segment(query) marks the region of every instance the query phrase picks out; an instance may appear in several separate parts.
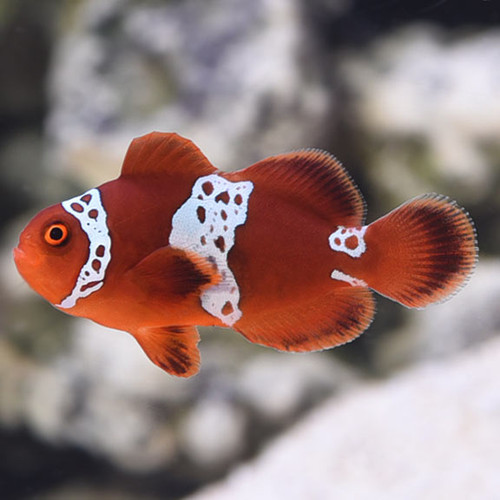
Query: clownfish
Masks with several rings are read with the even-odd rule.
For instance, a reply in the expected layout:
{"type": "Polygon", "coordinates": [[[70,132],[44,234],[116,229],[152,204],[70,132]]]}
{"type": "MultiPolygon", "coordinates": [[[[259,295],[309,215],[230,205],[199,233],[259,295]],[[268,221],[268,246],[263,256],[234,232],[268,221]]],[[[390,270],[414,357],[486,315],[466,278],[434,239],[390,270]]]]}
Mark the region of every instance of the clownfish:
{"type": "Polygon", "coordinates": [[[427,194],[414,198],[370,224],[365,223],[366,202],[344,167],[329,153],[314,149],[273,156],[237,172],[219,172],[192,142],[173,133],[154,132],[132,140],[118,178],[39,212],[22,232],[14,256],[18,270],[30,286],[57,309],[132,334],[154,364],[171,374],[188,378],[200,369],[197,325],[231,327],[252,342],[284,351],[302,352],[326,349],[351,341],[367,329],[375,313],[373,290],[410,308],[422,308],[449,298],[468,281],[477,260],[476,232],[470,216],[453,201],[442,195],[427,194]]]}

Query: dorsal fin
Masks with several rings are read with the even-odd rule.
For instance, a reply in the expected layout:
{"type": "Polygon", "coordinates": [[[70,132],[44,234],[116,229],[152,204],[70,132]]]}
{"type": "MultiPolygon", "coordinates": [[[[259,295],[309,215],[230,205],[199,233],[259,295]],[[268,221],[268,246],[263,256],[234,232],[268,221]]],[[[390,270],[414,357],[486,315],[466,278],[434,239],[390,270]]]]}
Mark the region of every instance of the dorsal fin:
{"type": "Polygon", "coordinates": [[[169,171],[191,171],[199,175],[207,175],[217,171],[193,142],[174,133],[153,132],[134,139],[131,143],[126,154],[122,167],[121,176],[126,177],[152,175],[157,175],[169,171]]]}
{"type": "Polygon", "coordinates": [[[358,188],[342,165],[333,155],[321,150],[312,149],[298,151],[270,157],[258,162],[243,170],[225,175],[231,179],[250,179],[257,185],[260,181],[262,185],[267,184],[276,195],[293,201],[310,210],[336,225],[353,226],[363,226],[365,215],[365,203],[358,188]]]}

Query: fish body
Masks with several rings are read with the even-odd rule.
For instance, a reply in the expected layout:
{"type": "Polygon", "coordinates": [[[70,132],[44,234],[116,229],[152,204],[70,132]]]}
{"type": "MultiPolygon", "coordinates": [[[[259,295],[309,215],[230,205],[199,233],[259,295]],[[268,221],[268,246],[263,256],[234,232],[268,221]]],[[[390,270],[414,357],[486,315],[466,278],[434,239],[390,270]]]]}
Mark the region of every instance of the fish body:
{"type": "Polygon", "coordinates": [[[365,204],[359,190],[340,163],[328,153],[317,150],[304,150],[268,158],[242,170],[228,173],[216,170],[192,142],[175,134],[152,133],[131,142],[119,178],[39,212],[24,230],[14,254],[18,269],[29,285],[58,309],[133,334],[151,360],[167,372],[187,377],[199,371],[198,326],[227,326],[238,331],[251,341],[285,351],[311,351],[333,347],[354,339],[368,327],[376,310],[372,289],[409,307],[421,308],[450,297],[466,283],[477,261],[475,230],[469,215],[448,198],[438,195],[425,195],[410,201],[369,225],[365,224],[365,204]]]}

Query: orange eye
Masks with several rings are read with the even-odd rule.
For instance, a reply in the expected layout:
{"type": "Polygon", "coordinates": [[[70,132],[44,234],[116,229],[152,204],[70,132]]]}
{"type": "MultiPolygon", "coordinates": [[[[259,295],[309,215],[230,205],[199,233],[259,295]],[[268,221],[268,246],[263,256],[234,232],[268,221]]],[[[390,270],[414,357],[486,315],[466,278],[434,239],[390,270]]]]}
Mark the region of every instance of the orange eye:
{"type": "Polygon", "coordinates": [[[57,246],[61,245],[67,241],[69,234],[68,228],[64,224],[60,223],[54,223],[47,228],[44,235],[44,238],[47,243],[52,246],[57,246]]]}

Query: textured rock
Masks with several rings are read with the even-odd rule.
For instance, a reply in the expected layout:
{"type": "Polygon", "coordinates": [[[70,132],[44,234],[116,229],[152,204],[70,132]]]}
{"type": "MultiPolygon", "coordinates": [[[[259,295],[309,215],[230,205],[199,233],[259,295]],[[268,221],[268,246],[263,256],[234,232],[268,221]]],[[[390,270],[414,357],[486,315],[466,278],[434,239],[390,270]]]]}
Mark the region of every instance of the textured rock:
{"type": "MultiPolygon", "coordinates": [[[[194,0],[143,5],[117,0],[103,4],[100,0],[80,3],[59,43],[55,54],[50,88],[52,103],[47,129],[54,142],[54,160],[56,165],[70,165],[78,175],[91,183],[106,179],[116,172],[130,138],[155,130],[174,131],[193,139],[219,168],[241,167],[270,153],[311,144],[327,118],[330,98],[326,89],[297,57],[298,51],[308,52],[307,34],[303,32],[296,1],[280,0],[220,0],[209,2],[194,0]]],[[[320,61],[312,56],[306,63],[319,65],[320,61]]]]}
{"type": "Polygon", "coordinates": [[[409,321],[403,328],[394,330],[388,335],[382,336],[374,347],[375,362],[379,371],[386,372],[427,359],[439,359],[456,353],[491,338],[500,328],[500,313],[496,305],[500,303],[500,261],[491,259],[482,259],[466,288],[445,303],[430,307],[422,311],[408,311],[409,321]]]}
{"type": "Polygon", "coordinates": [[[477,349],[440,364],[425,365],[385,382],[374,383],[342,398],[330,401],[274,443],[255,461],[240,467],[221,483],[192,496],[188,500],[263,499],[287,498],[291,500],[366,499],[434,499],[453,498],[459,500],[497,498],[500,487],[497,465],[500,460],[500,440],[498,430],[498,417],[500,413],[500,393],[497,386],[497,377],[500,360],[500,340],[496,339],[483,344],[477,349]]]}
{"type": "MultiPolygon", "coordinates": [[[[271,153],[336,142],[340,149],[332,148],[348,165],[368,196],[389,207],[421,192],[435,189],[457,197],[467,206],[478,199],[485,208],[479,235],[497,232],[498,146],[497,33],[447,38],[444,31],[419,28],[389,33],[368,46],[354,42],[370,40],[393,22],[393,9],[422,12],[422,4],[373,6],[350,0],[189,0],[164,2],[128,0],[53,2],[33,10],[16,1],[24,13],[47,24],[38,50],[19,53],[19,37],[28,31],[17,20],[5,45],[11,64],[21,63],[30,79],[17,85],[15,68],[9,64],[2,75],[0,106],[16,130],[0,143],[1,196],[11,218],[23,204],[67,198],[116,175],[130,138],[156,129],[176,131],[194,140],[217,166],[226,169],[242,167],[271,153]],[[48,88],[50,97],[45,137],[29,119],[45,110],[41,72],[24,55],[48,53],[49,42],[54,44],[48,88]],[[338,67],[339,43],[353,46],[343,65],[338,67]],[[339,79],[355,99],[338,101],[339,79]],[[22,103],[16,97],[34,88],[36,100],[22,103]],[[54,11],[62,10],[56,27],[54,11]],[[19,108],[5,109],[18,101],[19,108]]],[[[13,270],[9,247],[0,260],[0,423],[4,429],[25,429],[54,450],[77,448],[98,459],[96,467],[107,461],[126,477],[98,476],[96,483],[118,484],[116,498],[122,498],[132,477],[141,483],[154,472],[187,488],[221,475],[326,397],[360,382],[328,353],[301,355],[280,354],[251,345],[235,334],[209,330],[202,335],[203,371],[189,382],[168,377],[149,362],[131,337],[86,322],[71,320],[35,298],[13,270]]],[[[433,410],[425,414],[422,399],[403,396],[399,380],[370,390],[372,406],[358,401],[361,393],[343,400],[352,410],[332,410],[340,419],[339,429],[331,421],[318,433],[319,451],[289,446],[290,460],[270,468],[274,488],[306,488],[312,493],[301,498],[329,498],[318,474],[332,463],[318,459],[332,439],[342,455],[330,468],[340,487],[352,494],[342,477],[358,478],[361,492],[365,471],[373,467],[391,494],[398,470],[408,477],[410,465],[416,469],[415,491],[435,478],[417,455],[418,428],[411,411],[426,424],[449,398],[443,386],[435,388],[424,370],[433,410]],[[386,418],[401,442],[385,448],[385,434],[372,443],[386,418]],[[306,455],[319,462],[316,473],[305,461],[306,455]],[[394,472],[382,467],[384,456],[393,461],[394,472]],[[403,443],[400,466],[395,448],[403,443]],[[297,484],[301,475],[314,486],[297,484]],[[391,421],[391,413],[402,416],[401,422],[391,421]]],[[[455,353],[491,336],[498,327],[498,265],[492,262],[481,267],[469,286],[451,302],[423,312],[410,312],[394,334],[375,335],[376,326],[356,344],[375,355],[378,372],[388,372],[402,365],[455,353]]],[[[422,435],[441,475],[461,470],[459,460],[431,446],[441,438],[423,426],[422,435]]],[[[65,484],[59,498],[90,498],[93,488],[83,470],[76,491],[65,484]]],[[[469,432],[468,422],[459,422],[455,406],[449,410],[452,431],[439,427],[445,437],[461,424],[469,432]]],[[[54,467],[53,482],[68,482],[64,471],[54,467]]],[[[474,424],[477,410],[464,405],[474,424]]],[[[266,469],[275,452],[263,456],[266,469]]],[[[1,238],[11,248],[15,236],[1,238]]],[[[94,498],[106,498],[97,485],[94,498]]],[[[380,208],[370,203],[370,216],[380,208]]],[[[262,483],[263,495],[271,491],[262,483]]]]}
{"type": "Polygon", "coordinates": [[[417,192],[433,191],[439,184],[450,194],[470,203],[485,196],[496,176],[492,153],[500,131],[500,90],[496,84],[499,53],[500,33],[493,31],[453,40],[446,33],[435,28],[420,26],[412,26],[376,41],[368,52],[346,59],[342,71],[350,91],[356,95],[355,108],[359,125],[373,141],[370,160],[372,180],[384,192],[389,192],[400,200],[413,196],[417,192]]]}
{"type": "Polygon", "coordinates": [[[358,382],[358,378],[354,376],[352,372],[338,363],[334,363],[331,356],[326,353],[321,355],[313,354],[286,355],[270,351],[253,358],[246,363],[239,374],[238,386],[240,396],[255,414],[269,422],[279,424],[287,421],[292,416],[298,414],[303,407],[322,399],[325,395],[335,391],[348,389],[358,382]]]}
{"type": "MultiPolygon", "coordinates": [[[[169,377],[163,377],[153,369],[149,371],[145,359],[143,367],[134,343],[127,343],[127,338],[115,332],[107,332],[109,350],[100,350],[102,329],[98,327],[95,334],[87,328],[83,337],[77,335],[74,343],[66,353],[60,355],[49,364],[37,365],[28,362],[28,369],[21,370],[23,357],[17,355],[19,368],[10,371],[9,377],[24,389],[17,397],[17,426],[22,422],[48,442],[79,446],[111,459],[123,467],[136,470],[153,469],[172,460],[176,451],[172,428],[168,425],[163,412],[156,411],[155,404],[165,405],[179,397],[180,387],[169,377]]],[[[5,401],[10,382],[5,388],[0,383],[1,401],[5,401]]],[[[4,414],[2,420],[7,420],[8,414],[4,414]]]]}
{"type": "Polygon", "coordinates": [[[245,449],[246,445],[245,433],[248,422],[248,414],[231,401],[227,401],[221,398],[213,398],[209,399],[202,399],[196,403],[181,425],[181,436],[186,454],[196,464],[206,468],[216,467],[239,457],[245,449]]]}

